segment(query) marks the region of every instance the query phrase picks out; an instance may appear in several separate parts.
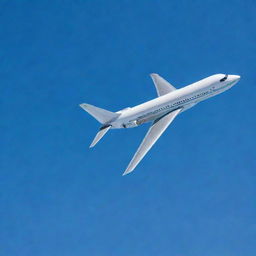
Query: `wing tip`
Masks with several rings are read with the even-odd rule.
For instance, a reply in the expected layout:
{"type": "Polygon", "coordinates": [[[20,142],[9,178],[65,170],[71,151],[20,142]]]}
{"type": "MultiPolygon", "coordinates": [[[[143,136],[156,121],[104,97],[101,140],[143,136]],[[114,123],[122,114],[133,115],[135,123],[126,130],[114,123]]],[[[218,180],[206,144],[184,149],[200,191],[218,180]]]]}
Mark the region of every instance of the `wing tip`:
{"type": "Polygon", "coordinates": [[[121,175],[124,176],[125,176],[131,172],[125,172],[121,175]]]}
{"type": "Polygon", "coordinates": [[[88,112],[87,108],[88,106],[89,105],[85,103],[81,103],[80,105],[79,103],[79,107],[80,107],[84,110],[88,112]]]}
{"type": "Polygon", "coordinates": [[[129,165],[122,175],[123,176],[124,176],[130,173],[134,170],[134,168],[130,168],[129,165]]]}

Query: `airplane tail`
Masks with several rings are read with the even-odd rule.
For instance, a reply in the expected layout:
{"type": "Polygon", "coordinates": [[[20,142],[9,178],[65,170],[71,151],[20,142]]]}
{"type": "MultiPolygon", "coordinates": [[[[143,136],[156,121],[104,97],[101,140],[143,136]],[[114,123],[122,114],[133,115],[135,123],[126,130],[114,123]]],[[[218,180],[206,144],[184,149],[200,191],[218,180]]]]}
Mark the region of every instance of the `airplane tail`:
{"type": "Polygon", "coordinates": [[[92,105],[83,103],[84,104],[80,104],[81,109],[82,108],[91,115],[102,124],[105,124],[113,120],[119,116],[121,114],[116,113],[100,108],[96,107],[92,105]]]}
{"type": "Polygon", "coordinates": [[[103,137],[111,127],[111,125],[105,125],[107,126],[102,126],[99,131],[96,135],[93,141],[89,147],[91,148],[95,146],[103,137]]]}
{"type": "Polygon", "coordinates": [[[96,135],[93,141],[90,146],[90,148],[95,146],[100,140],[107,132],[111,127],[111,125],[107,123],[117,118],[120,114],[116,113],[100,108],[94,106],[89,104],[87,104],[83,103],[85,104],[80,104],[81,109],[82,108],[91,115],[98,121],[102,124],[103,124],[99,131],[96,135]]]}

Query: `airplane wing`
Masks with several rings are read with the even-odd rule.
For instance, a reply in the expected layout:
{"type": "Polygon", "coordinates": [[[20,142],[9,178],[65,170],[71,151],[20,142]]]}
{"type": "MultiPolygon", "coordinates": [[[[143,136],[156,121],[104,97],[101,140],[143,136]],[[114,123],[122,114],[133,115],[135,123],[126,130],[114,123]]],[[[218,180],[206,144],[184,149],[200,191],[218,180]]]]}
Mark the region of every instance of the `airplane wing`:
{"type": "Polygon", "coordinates": [[[157,74],[153,74],[155,73],[151,74],[150,75],[153,81],[157,91],[157,93],[159,97],[171,92],[177,89],[168,82],[160,76],[157,74]]]}
{"type": "Polygon", "coordinates": [[[137,151],[129,164],[123,175],[125,175],[133,171],[135,168],[154,144],[174,119],[181,111],[183,109],[178,109],[173,111],[168,114],[161,117],[155,120],[144,138],[137,151]]]}

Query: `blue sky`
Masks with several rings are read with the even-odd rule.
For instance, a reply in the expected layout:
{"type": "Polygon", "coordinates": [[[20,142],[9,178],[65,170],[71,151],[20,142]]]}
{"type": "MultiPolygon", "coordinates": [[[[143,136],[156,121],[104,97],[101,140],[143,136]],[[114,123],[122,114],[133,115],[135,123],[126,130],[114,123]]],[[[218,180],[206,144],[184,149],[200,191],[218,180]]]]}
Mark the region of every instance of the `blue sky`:
{"type": "Polygon", "coordinates": [[[5,256],[84,255],[124,255],[225,256],[250,256],[256,254],[256,201],[255,117],[256,69],[255,61],[256,45],[256,1],[27,1],[1,1],[0,16],[0,64],[1,84],[0,88],[2,145],[0,149],[0,254],[5,256]],[[86,102],[113,111],[138,104],[156,97],[154,86],[148,75],[151,71],[158,73],[179,88],[215,73],[241,74],[241,81],[230,90],[195,107],[179,116],[132,174],[122,177],[123,172],[147,130],[147,125],[134,129],[110,131],[92,151],[88,147],[99,127],[98,123],[77,105],[86,102]]]}

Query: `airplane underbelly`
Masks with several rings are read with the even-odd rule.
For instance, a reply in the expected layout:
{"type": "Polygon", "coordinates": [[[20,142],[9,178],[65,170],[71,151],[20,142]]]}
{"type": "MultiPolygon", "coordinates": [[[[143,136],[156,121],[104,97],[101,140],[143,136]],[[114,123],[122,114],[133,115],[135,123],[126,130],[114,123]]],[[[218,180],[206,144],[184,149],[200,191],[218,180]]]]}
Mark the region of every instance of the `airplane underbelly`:
{"type": "Polygon", "coordinates": [[[183,112],[191,108],[197,104],[199,102],[195,102],[195,103],[188,104],[184,106],[181,112],[183,112]]]}
{"type": "Polygon", "coordinates": [[[134,116],[134,119],[123,121],[119,128],[133,128],[145,123],[154,121],[155,120],[162,116],[171,112],[178,108],[182,108],[184,109],[180,112],[183,112],[188,109],[192,107],[198,103],[199,102],[195,102],[188,104],[183,104],[185,105],[170,108],[160,112],[155,111],[157,110],[151,110],[152,114],[150,115],[144,114],[144,117],[143,115],[139,116],[134,116]]]}
{"type": "Polygon", "coordinates": [[[169,110],[167,111],[166,111],[159,113],[151,115],[146,117],[140,118],[135,118],[135,119],[123,124],[123,127],[126,128],[131,128],[136,127],[142,124],[146,123],[151,122],[164,115],[172,111],[169,110]]]}

